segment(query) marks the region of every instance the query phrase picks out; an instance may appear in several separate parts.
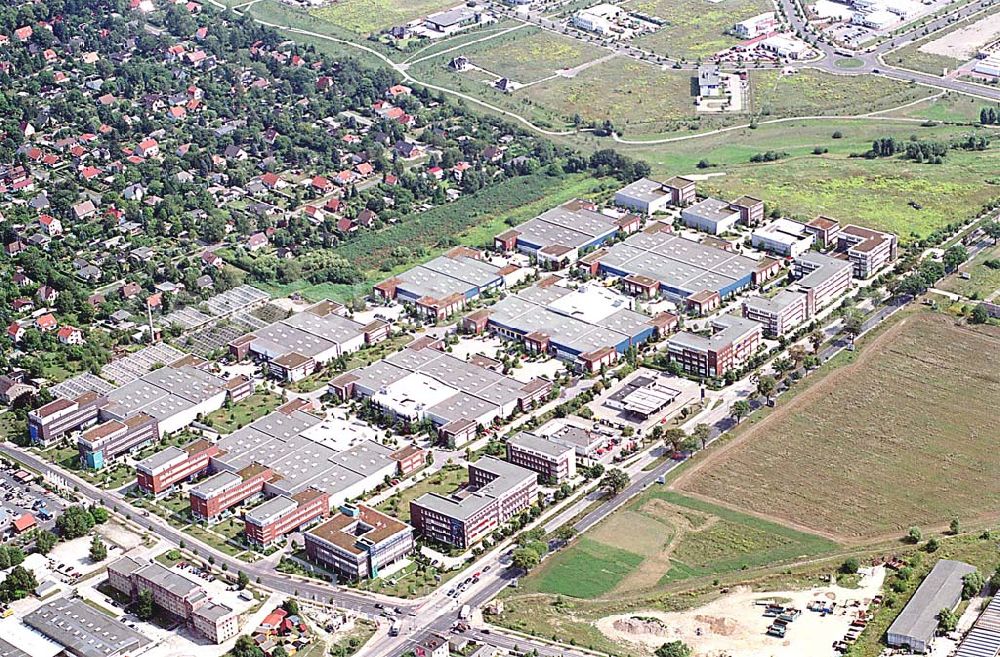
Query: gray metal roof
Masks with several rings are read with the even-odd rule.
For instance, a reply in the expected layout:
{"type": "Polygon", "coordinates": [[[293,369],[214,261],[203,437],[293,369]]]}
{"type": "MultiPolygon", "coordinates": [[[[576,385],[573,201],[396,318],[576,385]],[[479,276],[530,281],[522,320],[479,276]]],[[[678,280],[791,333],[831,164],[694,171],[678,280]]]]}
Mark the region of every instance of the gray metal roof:
{"type": "Polygon", "coordinates": [[[539,436],[532,433],[521,431],[508,440],[508,444],[517,447],[547,455],[548,456],[557,458],[574,451],[574,447],[564,444],[554,442],[544,437],[539,436]]]}
{"type": "Polygon", "coordinates": [[[927,643],[934,637],[938,624],[937,614],[944,608],[953,609],[961,599],[962,577],[977,570],[972,566],[963,562],[952,560],[939,560],[920,585],[903,610],[888,629],[887,636],[891,641],[896,637],[927,643]]]}
{"type": "Polygon", "coordinates": [[[80,657],[114,657],[128,653],[137,653],[143,647],[150,643],[149,639],[118,621],[105,615],[78,599],[61,598],[45,604],[24,617],[23,622],[65,648],[67,652],[80,657]]]}
{"type": "Polygon", "coordinates": [[[615,195],[619,194],[648,203],[659,199],[669,194],[663,187],[662,183],[646,178],[640,178],[617,191],[615,195]]]}
{"type": "Polygon", "coordinates": [[[997,657],[1000,653],[1000,596],[994,596],[965,637],[953,657],[997,657]]]}

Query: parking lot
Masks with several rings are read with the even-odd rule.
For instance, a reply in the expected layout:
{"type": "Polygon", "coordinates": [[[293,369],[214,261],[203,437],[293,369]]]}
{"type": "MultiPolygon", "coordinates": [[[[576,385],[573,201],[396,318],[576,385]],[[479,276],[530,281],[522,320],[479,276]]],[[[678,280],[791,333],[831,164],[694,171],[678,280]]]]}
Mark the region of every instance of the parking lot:
{"type": "MultiPolygon", "coordinates": [[[[0,493],[3,497],[0,507],[0,531],[4,540],[9,539],[14,533],[14,520],[28,513],[35,518],[37,528],[52,530],[54,521],[65,506],[65,500],[47,491],[36,483],[21,483],[21,479],[26,479],[21,468],[12,465],[0,470],[0,493]]],[[[33,474],[29,480],[35,480],[33,474]]]]}

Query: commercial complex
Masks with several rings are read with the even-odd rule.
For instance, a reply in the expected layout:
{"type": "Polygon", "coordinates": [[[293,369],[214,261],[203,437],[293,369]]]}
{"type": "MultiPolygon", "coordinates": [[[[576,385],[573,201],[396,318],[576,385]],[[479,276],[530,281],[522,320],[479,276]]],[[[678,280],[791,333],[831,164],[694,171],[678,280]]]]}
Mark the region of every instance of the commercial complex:
{"type": "Polygon", "coordinates": [[[181,448],[175,447],[168,447],[139,462],[136,466],[138,488],[146,493],[158,496],[167,492],[178,483],[195,479],[208,472],[211,457],[218,454],[218,447],[207,440],[198,439],[181,448]]]}
{"type": "Polygon", "coordinates": [[[38,632],[63,648],[66,654],[76,657],[126,657],[139,653],[151,643],[150,639],[119,621],[106,615],[90,606],[81,598],[60,598],[44,604],[25,616],[23,620],[24,624],[38,632]]]}
{"type": "Polygon", "coordinates": [[[248,542],[262,548],[266,548],[292,531],[297,531],[319,518],[326,516],[330,510],[329,495],[325,492],[316,488],[307,488],[290,496],[279,495],[244,513],[245,535],[248,542]]]}
{"type": "Polygon", "coordinates": [[[149,591],[156,606],[172,617],[186,622],[200,635],[215,643],[222,643],[235,636],[239,631],[238,614],[226,605],[213,602],[204,588],[192,580],[155,562],[148,562],[125,556],[108,565],[108,581],[111,587],[135,599],[144,591],[149,591]]]}
{"type": "Polygon", "coordinates": [[[740,370],[757,350],[762,341],[763,327],[759,322],[730,315],[725,315],[711,320],[712,335],[708,336],[682,331],[668,338],[668,355],[670,362],[676,362],[685,372],[704,377],[723,377],[728,371],[740,370]]]}
{"type": "Polygon", "coordinates": [[[654,230],[654,226],[607,249],[592,254],[581,260],[580,266],[595,274],[621,277],[626,291],[646,297],[661,295],[673,300],[685,303],[695,311],[702,312],[709,310],[721,300],[750,286],[760,284],[771,272],[761,267],[761,262],[711,245],[698,242],[662,230],[654,230]]]}
{"type": "Polygon", "coordinates": [[[274,473],[271,468],[254,463],[236,472],[220,471],[189,489],[189,504],[192,515],[199,520],[214,522],[230,509],[262,494],[264,489],[264,484],[274,478],[274,473]]]}
{"type": "Polygon", "coordinates": [[[762,324],[764,333],[770,337],[779,337],[795,329],[809,318],[812,313],[807,294],[788,290],[783,290],[772,297],[756,296],[749,297],[743,301],[742,308],[744,317],[762,324]]]}
{"type": "Polygon", "coordinates": [[[807,305],[810,315],[837,299],[850,288],[852,277],[853,266],[845,260],[814,252],[807,252],[793,259],[792,272],[797,279],[794,287],[807,296],[807,305]]]}
{"type": "Polygon", "coordinates": [[[420,534],[427,538],[464,549],[471,546],[533,504],[537,491],[537,473],[490,457],[484,457],[468,465],[469,479],[468,486],[450,495],[428,493],[410,502],[411,523],[420,534]]]}
{"type": "Polygon", "coordinates": [[[578,369],[593,372],[613,363],[628,349],[642,344],[659,333],[669,318],[644,315],[633,310],[634,300],[601,286],[587,285],[575,288],[555,284],[550,280],[508,296],[490,307],[475,312],[463,319],[462,326],[466,332],[479,333],[488,330],[502,338],[521,342],[529,352],[549,354],[566,361],[578,369]]]}
{"type": "Polygon", "coordinates": [[[448,253],[384,281],[374,286],[374,295],[387,301],[395,300],[412,305],[421,316],[434,321],[441,320],[465,308],[466,304],[488,291],[503,288],[506,284],[506,277],[517,271],[516,267],[502,268],[482,260],[480,252],[464,247],[457,247],[448,253]]]}
{"type": "Polygon", "coordinates": [[[561,483],[574,477],[576,473],[576,462],[575,449],[571,446],[555,442],[529,432],[521,431],[506,441],[507,462],[536,472],[552,483],[561,483]]]}
{"type": "Polygon", "coordinates": [[[236,402],[253,393],[253,382],[246,377],[240,376],[224,379],[207,371],[207,362],[194,356],[185,356],[174,362],[148,372],[104,394],[88,391],[74,399],[59,398],[29,413],[29,433],[34,442],[47,445],[72,431],[83,429],[77,441],[81,461],[87,468],[100,469],[121,455],[188,426],[200,416],[218,410],[228,400],[236,402]]]}
{"type": "Polygon", "coordinates": [[[618,218],[597,212],[597,206],[590,202],[577,199],[546,211],[537,217],[495,237],[494,244],[497,250],[508,252],[516,250],[534,257],[542,264],[559,265],[575,261],[585,249],[598,247],[612,237],[633,232],[641,227],[641,219],[633,214],[618,218]]]}
{"type": "Polygon", "coordinates": [[[882,232],[851,225],[846,225],[837,234],[837,250],[846,254],[854,268],[854,277],[861,279],[866,279],[872,276],[881,268],[895,259],[897,255],[897,238],[894,234],[882,232]]]}
{"type": "Polygon", "coordinates": [[[667,383],[667,377],[659,376],[647,376],[643,374],[630,379],[604,400],[604,405],[643,420],[661,411],[670,404],[680,395],[680,391],[670,387],[667,383]]]}
{"type": "Polygon", "coordinates": [[[740,218],[740,213],[730,203],[709,197],[684,209],[681,214],[682,220],[686,226],[715,235],[721,234],[729,231],[736,225],[740,218]]]}
{"type": "Polygon", "coordinates": [[[975,568],[963,562],[944,559],[937,562],[913,595],[903,610],[889,628],[886,634],[886,644],[893,648],[906,648],[913,652],[924,653],[929,651],[931,642],[938,629],[938,616],[943,609],[954,610],[960,602],[964,576],[975,572],[975,568]]]}
{"type": "Polygon", "coordinates": [[[478,427],[486,427],[510,417],[515,411],[529,408],[531,404],[546,399],[552,384],[542,378],[522,383],[504,375],[452,356],[431,346],[411,346],[369,366],[348,372],[333,379],[329,385],[329,392],[342,399],[368,399],[389,416],[412,422],[432,421],[442,439],[453,444],[462,444],[475,437],[478,427]]]}
{"type": "Polygon", "coordinates": [[[337,514],[327,521],[304,534],[305,549],[309,559],[335,572],[340,577],[350,581],[378,577],[381,570],[404,558],[414,550],[413,527],[365,505],[344,505],[337,514]]]}
{"type": "Polygon", "coordinates": [[[289,317],[256,330],[229,343],[229,351],[238,360],[249,356],[265,364],[270,374],[281,381],[297,381],[309,375],[319,367],[338,357],[355,352],[368,344],[374,344],[388,337],[389,328],[385,322],[377,321],[367,324],[360,323],[346,317],[346,308],[341,304],[330,301],[323,301],[289,317]]]}

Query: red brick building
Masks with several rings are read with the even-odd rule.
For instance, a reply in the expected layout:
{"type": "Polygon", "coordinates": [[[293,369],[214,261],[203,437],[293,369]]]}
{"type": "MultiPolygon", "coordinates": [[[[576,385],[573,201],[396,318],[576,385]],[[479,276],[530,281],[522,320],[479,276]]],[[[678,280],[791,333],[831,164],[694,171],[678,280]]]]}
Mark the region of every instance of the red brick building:
{"type": "Polygon", "coordinates": [[[215,474],[191,489],[189,493],[189,499],[192,513],[199,519],[212,521],[227,510],[263,492],[264,484],[276,477],[270,468],[260,464],[253,464],[236,473],[226,471],[215,474]]]}
{"type": "Polygon", "coordinates": [[[136,465],[137,485],[144,492],[158,496],[169,490],[177,483],[191,480],[207,472],[209,468],[211,458],[219,453],[219,449],[207,440],[199,439],[181,448],[169,447],[141,461],[136,465]]]}
{"type": "Polygon", "coordinates": [[[310,487],[290,497],[278,496],[245,513],[245,534],[248,542],[263,547],[267,547],[288,533],[304,526],[319,518],[325,517],[329,511],[329,495],[325,492],[310,487]]]}

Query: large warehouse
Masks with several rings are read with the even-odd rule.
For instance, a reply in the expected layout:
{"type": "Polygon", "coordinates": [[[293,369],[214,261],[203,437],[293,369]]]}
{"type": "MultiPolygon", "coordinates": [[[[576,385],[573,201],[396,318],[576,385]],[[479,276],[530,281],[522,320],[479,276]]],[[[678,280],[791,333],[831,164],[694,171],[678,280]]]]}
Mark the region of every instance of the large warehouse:
{"type": "Polygon", "coordinates": [[[938,627],[938,616],[942,609],[954,610],[960,601],[964,576],[976,571],[974,567],[963,562],[943,559],[937,562],[933,568],[920,585],[903,610],[886,632],[886,644],[894,648],[907,648],[911,651],[919,653],[928,652],[938,627]]]}
{"type": "Polygon", "coordinates": [[[494,246],[501,251],[519,251],[537,258],[539,262],[556,266],[575,261],[583,250],[599,246],[620,233],[633,233],[641,227],[641,219],[633,214],[618,218],[600,213],[594,203],[578,199],[550,209],[535,218],[499,235],[494,238],[494,246]]]}
{"type": "Polygon", "coordinates": [[[527,408],[532,402],[544,399],[551,387],[551,382],[540,379],[525,383],[460,359],[430,346],[407,348],[369,366],[348,372],[334,379],[329,385],[330,392],[342,399],[369,398],[389,415],[415,422],[430,420],[449,443],[461,444],[474,437],[478,426],[487,427],[496,421],[502,421],[519,409],[527,408]]]}
{"type": "Polygon", "coordinates": [[[395,300],[412,305],[425,318],[435,321],[444,319],[465,307],[465,305],[487,291],[504,287],[507,276],[517,271],[516,267],[499,267],[481,259],[481,252],[464,247],[456,247],[444,255],[410,269],[374,286],[374,295],[388,301],[395,300]]]}
{"type": "Polygon", "coordinates": [[[301,312],[240,337],[229,344],[230,353],[239,359],[249,356],[266,363],[272,375],[284,381],[295,381],[311,374],[317,367],[343,355],[355,352],[367,344],[374,344],[388,336],[388,327],[384,322],[378,321],[365,325],[347,318],[345,306],[331,301],[322,301],[301,312]]]}
{"type": "Polygon", "coordinates": [[[601,286],[591,285],[573,288],[552,284],[550,280],[508,296],[491,307],[472,314],[463,321],[463,328],[470,332],[481,332],[487,328],[501,337],[522,342],[530,351],[551,354],[587,371],[599,371],[602,365],[609,365],[630,347],[640,345],[665,327],[659,319],[633,311],[634,300],[601,286]]]}
{"type": "Polygon", "coordinates": [[[684,300],[697,293],[708,291],[724,298],[759,282],[762,277],[758,272],[760,263],[750,258],[713,246],[701,243],[665,231],[651,232],[645,231],[632,236],[601,253],[597,253],[582,263],[594,274],[623,277],[627,285],[632,280],[636,289],[644,287],[676,300],[684,300]]]}

